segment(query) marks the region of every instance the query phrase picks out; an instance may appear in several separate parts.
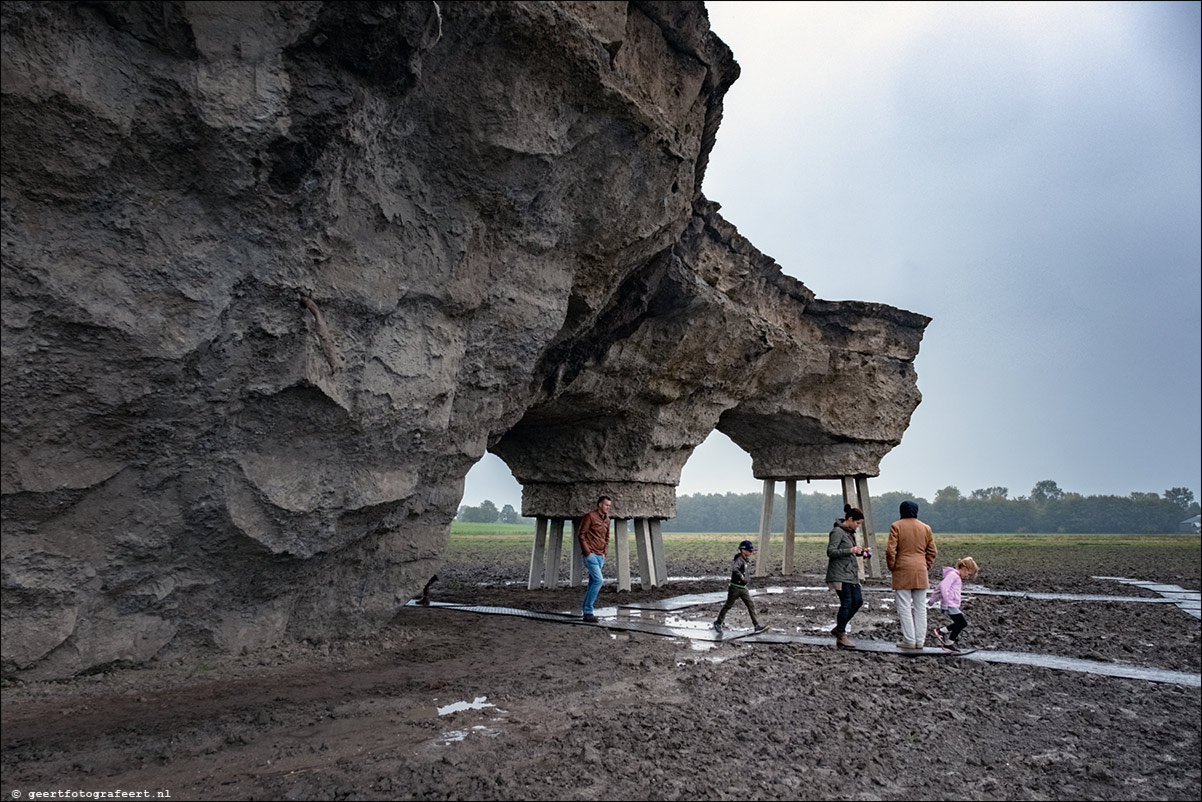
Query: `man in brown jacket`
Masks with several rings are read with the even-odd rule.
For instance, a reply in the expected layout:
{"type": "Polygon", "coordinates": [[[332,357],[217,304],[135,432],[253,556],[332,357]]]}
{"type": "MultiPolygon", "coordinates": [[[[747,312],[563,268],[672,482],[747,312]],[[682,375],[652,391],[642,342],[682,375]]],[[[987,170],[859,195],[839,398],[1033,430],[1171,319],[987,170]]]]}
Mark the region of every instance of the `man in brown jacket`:
{"type": "Polygon", "coordinates": [[[929,571],[935,560],[937,553],[931,528],[917,518],[918,508],[916,502],[907,500],[900,505],[901,519],[891,524],[886,553],[886,564],[891,573],[896,605],[902,632],[902,640],[895,645],[903,649],[923,649],[926,632],[926,595],[929,588],[929,571]]]}
{"type": "Polygon", "coordinates": [[[578,535],[583,563],[589,575],[589,581],[582,606],[582,620],[586,622],[598,622],[597,618],[594,614],[594,605],[602,584],[602,570],[608,546],[610,526],[608,513],[613,501],[607,496],[602,496],[598,499],[596,508],[583,516],[578,531],[578,535]]]}

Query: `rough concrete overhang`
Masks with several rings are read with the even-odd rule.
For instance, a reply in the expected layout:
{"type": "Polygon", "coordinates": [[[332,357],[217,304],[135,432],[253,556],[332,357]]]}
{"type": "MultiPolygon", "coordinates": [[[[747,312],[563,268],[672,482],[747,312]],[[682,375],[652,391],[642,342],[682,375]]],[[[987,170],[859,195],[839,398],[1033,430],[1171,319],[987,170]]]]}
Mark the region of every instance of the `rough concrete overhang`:
{"type": "Polygon", "coordinates": [[[31,677],[62,676],[111,663],[139,663],[185,650],[237,650],[286,638],[364,633],[386,620],[436,570],[469,468],[493,445],[531,485],[553,488],[545,506],[579,515],[598,485],[631,487],[628,515],[670,515],[680,467],[705,434],[722,423],[755,455],[754,416],[814,415],[823,433],[884,443],[901,437],[896,425],[832,419],[816,398],[775,374],[779,368],[806,382],[848,366],[843,340],[867,339],[880,314],[811,314],[813,295],[741,239],[700,197],[700,181],[736,65],[697,2],[453,2],[7,3],[0,5],[3,57],[2,359],[3,670],[31,677]],[[548,433],[563,455],[537,466],[548,433]]]}
{"type": "Polygon", "coordinates": [[[538,403],[492,447],[523,485],[523,514],[570,518],[589,508],[601,492],[614,497],[613,515],[625,517],[672,517],[675,513],[675,487],[687,458],[715,427],[752,455],[754,474],[760,478],[815,478],[878,473],[880,459],[899,442],[920,399],[913,364],[928,317],[878,304],[822,301],[739,235],[712,204],[699,199],[692,222],[680,241],[629,279],[576,348],[566,350],[550,366],[544,382],[548,400],[538,403]]]}

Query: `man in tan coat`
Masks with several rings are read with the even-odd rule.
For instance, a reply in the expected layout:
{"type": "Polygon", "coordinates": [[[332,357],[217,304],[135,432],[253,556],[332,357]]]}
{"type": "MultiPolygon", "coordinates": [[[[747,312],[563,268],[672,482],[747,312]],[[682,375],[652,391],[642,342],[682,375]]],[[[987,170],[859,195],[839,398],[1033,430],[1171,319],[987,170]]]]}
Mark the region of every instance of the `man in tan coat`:
{"type": "Polygon", "coordinates": [[[923,649],[926,632],[926,597],[929,586],[929,571],[937,555],[931,527],[917,519],[918,507],[914,501],[905,501],[900,504],[901,519],[891,524],[886,553],[886,564],[892,576],[892,582],[903,638],[896,645],[903,649],[923,649]]]}

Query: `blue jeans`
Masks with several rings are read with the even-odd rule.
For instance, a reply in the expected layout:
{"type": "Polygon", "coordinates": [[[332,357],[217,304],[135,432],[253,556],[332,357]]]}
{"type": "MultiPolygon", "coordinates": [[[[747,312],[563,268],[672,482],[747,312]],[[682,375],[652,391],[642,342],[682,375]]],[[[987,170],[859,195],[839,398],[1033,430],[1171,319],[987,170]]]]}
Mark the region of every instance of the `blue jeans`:
{"type": "Polygon", "coordinates": [[[605,559],[604,555],[590,554],[583,557],[583,564],[589,575],[589,580],[582,607],[582,614],[587,615],[592,615],[594,611],[594,605],[602,585],[602,569],[605,559]]]}

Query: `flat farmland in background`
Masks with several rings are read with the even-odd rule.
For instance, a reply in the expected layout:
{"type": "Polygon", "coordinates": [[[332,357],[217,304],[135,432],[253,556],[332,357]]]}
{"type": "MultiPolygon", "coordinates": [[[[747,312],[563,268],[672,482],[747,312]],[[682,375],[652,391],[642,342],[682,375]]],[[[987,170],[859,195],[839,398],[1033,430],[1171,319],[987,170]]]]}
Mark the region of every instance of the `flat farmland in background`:
{"type": "MultiPolygon", "coordinates": [[[[1089,592],[1109,592],[1110,585],[1099,584],[1092,576],[1119,576],[1179,583],[1197,589],[1202,543],[1197,535],[1014,533],[934,533],[938,554],[931,576],[939,577],[939,568],[971,555],[983,568],[978,583],[999,589],[1082,591],[1085,585],[1098,585],[1089,592]]],[[[527,576],[534,537],[534,525],[470,524],[454,522],[443,565],[448,572],[470,571],[487,566],[497,579],[518,580],[527,576]]],[[[665,556],[670,577],[724,574],[741,540],[750,539],[759,547],[759,533],[663,533],[665,556]]],[[[800,533],[795,536],[795,575],[825,574],[827,533],[800,533]]],[[[768,549],[759,551],[756,558],[769,560],[769,577],[781,578],[784,549],[783,533],[772,534],[768,549]]],[[[616,576],[616,548],[612,540],[604,572],[607,577],[616,576]]],[[[883,562],[888,529],[877,533],[876,554],[883,562]]],[[[633,573],[637,576],[637,553],[632,530],[628,534],[633,573]]],[[[566,568],[571,528],[566,524],[563,564],[566,568]]]]}

